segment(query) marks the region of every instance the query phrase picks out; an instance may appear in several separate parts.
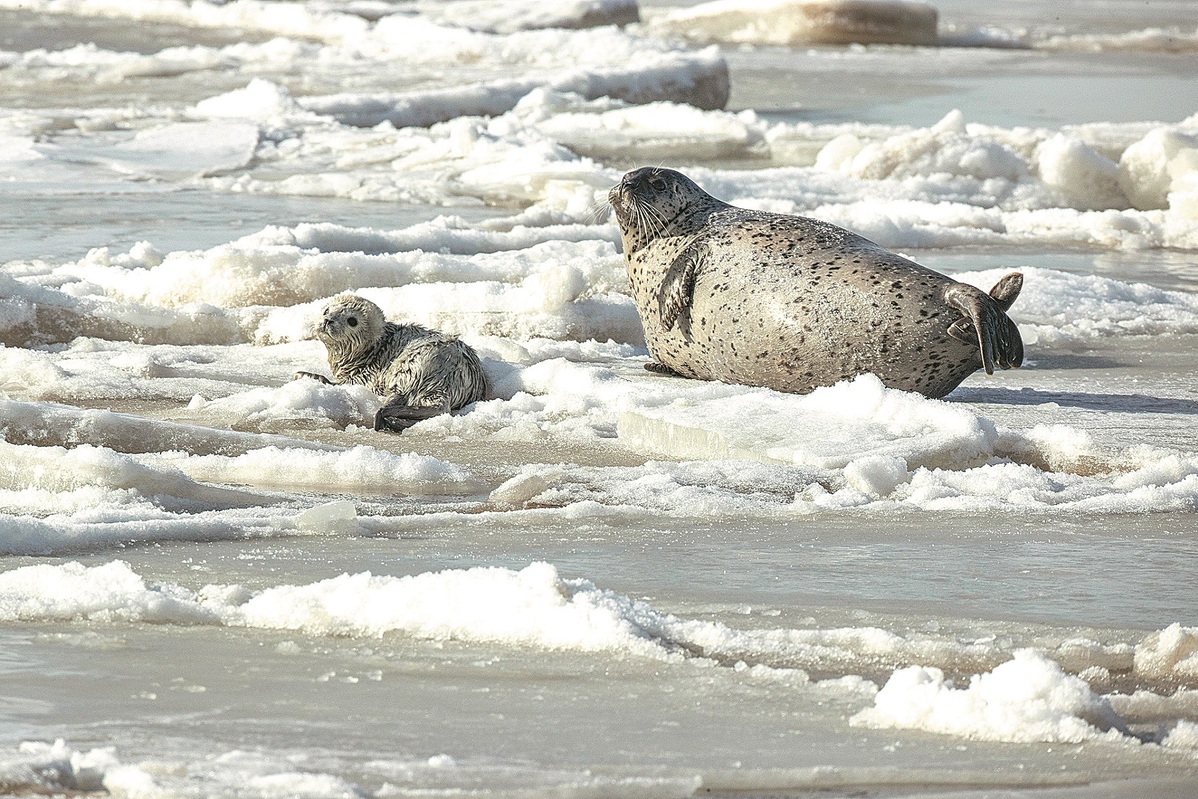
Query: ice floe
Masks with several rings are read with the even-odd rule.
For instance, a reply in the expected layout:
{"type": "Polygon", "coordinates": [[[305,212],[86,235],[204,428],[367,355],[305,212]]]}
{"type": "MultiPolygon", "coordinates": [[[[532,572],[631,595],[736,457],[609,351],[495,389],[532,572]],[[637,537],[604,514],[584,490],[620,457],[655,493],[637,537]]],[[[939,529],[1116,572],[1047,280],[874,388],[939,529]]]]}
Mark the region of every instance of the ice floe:
{"type": "Polygon", "coordinates": [[[649,29],[665,31],[697,40],[760,45],[877,44],[931,45],[937,43],[937,9],[931,4],[906,0],[716,0],[689,7],[656,13],[649,17],[649,29]]]}
{"type": "MultiPolygon", "coordinates": [[[[1114,694],[1109,701],[1043,651],[1019,648],[1006,655],[997,643],[959,641],[931,632],[902,635],[878,628],[802,629],[737,629],[720,622],[682,618],[579,579],[564,579],[549,563],[534,563],[520,570],[490,567],[423,573],[399,577],[362,572],[301,585],[280,585],[255,591],[236,585],[207,585],[194,590],[175,584],[150,584],[121,560],[90,567],[73,562],[22,567],[0,574],[0,616],[11,621],[88,620],[97,623],[205,624],[296,631],[313,636],[376,637],[397,634],[435,640],[457,640],[643,658],[680,663],[694,658],[757,678],[777,669],[782,677],[801,667],[845,675],[819,684],[871,703],[849,719],[852,726],[911,728],[981,740],[1079,743],[1090,740],[1136,743],[1112,702],[1135,713],[1131,698],[1114,694]],[[959,688],[938,666],[903,663],[948,663],[958,670],[968,663],[997,663],[959,688]],[[869,687],[854,670],[874,672],[884,663],[896,667],[880,690],[869,687]]],[[[1055,657],[1070,659],[1088,673],[1128,648],[1071,640],[1062,642],[1055,657]]],[[[1167,746],[1189,748],[1190,724],[1183,719],[1163,740],[1167,746]]],[[[1143,652],[1151,659],[1156,637],[1173,634],[1170,628],[1134,646],[1138,674],[1143,652]]],[[[1153,701],[1178,704],[1163,694],[1137,693],[1134,699],[1143,708],[1153,701]]]]}
{"type": "Polygon", "coordinates": [[[914,666],[896,671],[874,698],[874,706],[855,715],[850,722],[862,726],[911,728],[981,740],[1069,742],[1076,743],[1105,736],[1098,728],[1109,730],[1105,737],[1119,739],[1122,722],[1106,701],[1094,694],[1083,680],[1063,672],[1056,663],[1031,650],[1016,650],[1014,658],[989,672],[971,677],[968,687],[958,688],[938,669],[914,666]]]}

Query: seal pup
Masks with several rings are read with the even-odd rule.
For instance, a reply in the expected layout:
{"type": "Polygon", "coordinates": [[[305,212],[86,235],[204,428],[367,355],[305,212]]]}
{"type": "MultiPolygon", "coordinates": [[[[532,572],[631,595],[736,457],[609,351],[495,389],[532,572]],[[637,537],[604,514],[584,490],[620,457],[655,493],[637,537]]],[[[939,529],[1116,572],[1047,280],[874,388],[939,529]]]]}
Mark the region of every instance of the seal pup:
{"type": "Polygon", "coordinates": [[[388,400],[374,418],[374,429],[401,432],[419,421],[456,410],[470,403],[484,399],[489,388],[478,355],[464,342],[418,325],[387,322],[381,307],[357,295],[340,295],[327,304],[314,328],[315,335],[326,347],[333,378],[310,372],[297,372],[293,379],[310,378],[329,384],[353,383],[366,386],[388,400]]]}
{"type": "Polygon", "coordinates": [[[651,371],[802,393],[871,371],[889,386],[938,398],[948,394],[976,369],[1015,368],[1022,363],[1023,345],[1018,329],[1006,313],[1022,287],[1021,273],[1007,274],[988,294],[919,265],[843,228],[814,219],[738,208],[714,198],[681,173],[667,169],[647,167],[628,172],[608,194],[621,230],[626,266],[653,363],[645,365],[651,371]]]}

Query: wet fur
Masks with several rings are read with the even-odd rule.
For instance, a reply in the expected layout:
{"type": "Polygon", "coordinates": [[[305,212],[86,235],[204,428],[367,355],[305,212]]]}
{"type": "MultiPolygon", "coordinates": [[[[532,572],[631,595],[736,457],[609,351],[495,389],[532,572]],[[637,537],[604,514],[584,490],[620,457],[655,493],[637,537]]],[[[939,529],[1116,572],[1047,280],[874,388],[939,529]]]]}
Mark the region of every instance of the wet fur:
{"type": "Polygon", "coordinates": [[[464,342],[418,325],[387,322],[379,306],[357,295],[344,295],[331,300],[313,331],[326,347],[333,377],[332,382],[319,375],[301,372],[296,377],[309,377],[329,382],[365,385],[388,401],[375,417],[375,428],[401,431],[422,419],[453,411],[487,396],[487,381],[477,354],[464,342]]]}
{"type": "Polygon", "coordinates": [[[1022,363],[1023,347],[1018,329],[1005,313],[1023,285],[1017,272],[1002,279],[989,295],[917,264],[843,228],[813,219],[737,208],[712,197],[679,172],[646,167],[626,174],[609,196],[621,228],[626,265],[656,371],[802,393],[871,371],[889,386],[934,397],[945,396],[977,369],[1012,368],[1022,363]]]}

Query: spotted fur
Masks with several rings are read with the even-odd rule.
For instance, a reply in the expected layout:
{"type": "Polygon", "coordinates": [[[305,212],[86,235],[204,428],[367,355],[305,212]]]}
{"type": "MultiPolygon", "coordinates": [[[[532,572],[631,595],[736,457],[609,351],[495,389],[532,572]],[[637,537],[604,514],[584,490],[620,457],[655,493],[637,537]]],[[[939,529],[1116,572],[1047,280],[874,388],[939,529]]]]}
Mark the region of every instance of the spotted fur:
{"type": "Polygon", "coordinates": [[[622,233],[626,266],[654,365],[651,370],[801,393],[870,371],[890,386],[934,397],[945,396],[977,369],[1012,368],[1022,363],[1023,347],[1018,329],[1005,313],[1019,292],[1023,280],[1017,272],[1007,276],[988,294],[907,260],[848,230],[813,219],[737,208],[710,196],[684,175],[669,169],[643,168],[627,173],[609,194],[622,233]]]}
{"type": "MultiPolygon", "coordinates": [[[[456,410],[470,403],[484,399],[488,390],[486,378],[477,354],[462,341],[414,324],[398,324],[386,321],[382,310],[374,303],[357,295],[342,295],[329,302],[314,329],[315,336],[326,346],[334,383],[361,384],[389,400],[376,418],[376,428],[404,429],[420,419],[456,410]]],[[[324,378],[310,373],[299,373],[303,377],[324,378]]]]}

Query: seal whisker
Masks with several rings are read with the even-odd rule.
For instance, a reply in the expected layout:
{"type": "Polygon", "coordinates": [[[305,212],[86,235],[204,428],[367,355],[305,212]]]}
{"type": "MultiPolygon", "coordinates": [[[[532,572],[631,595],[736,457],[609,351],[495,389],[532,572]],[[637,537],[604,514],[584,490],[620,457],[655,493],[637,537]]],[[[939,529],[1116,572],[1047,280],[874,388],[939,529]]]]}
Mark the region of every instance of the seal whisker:
{"type": "Polygon", "coordinates": [[[609,199],[598,199],[590,204],[582,216],[584,220],[589,223],[594,223],[602,221],[608,216],[614,207],[609,199]]]}
{"type": "Polygon", "coordinates": [[[661,213],[655,208],[638,200],[635,205],[637,212],[640,225],[645,230],[646,235],[650,238],[655,238],[663,231],[666,225],[665,220],[661,213]]]}
{"type": "Polygon", "coordinates": [[[660,210],[650,206],[646,206],[646,211],[656,219],[657,225],[653,235],[659,235],[669,226],[669,221],[660,210]]]}

